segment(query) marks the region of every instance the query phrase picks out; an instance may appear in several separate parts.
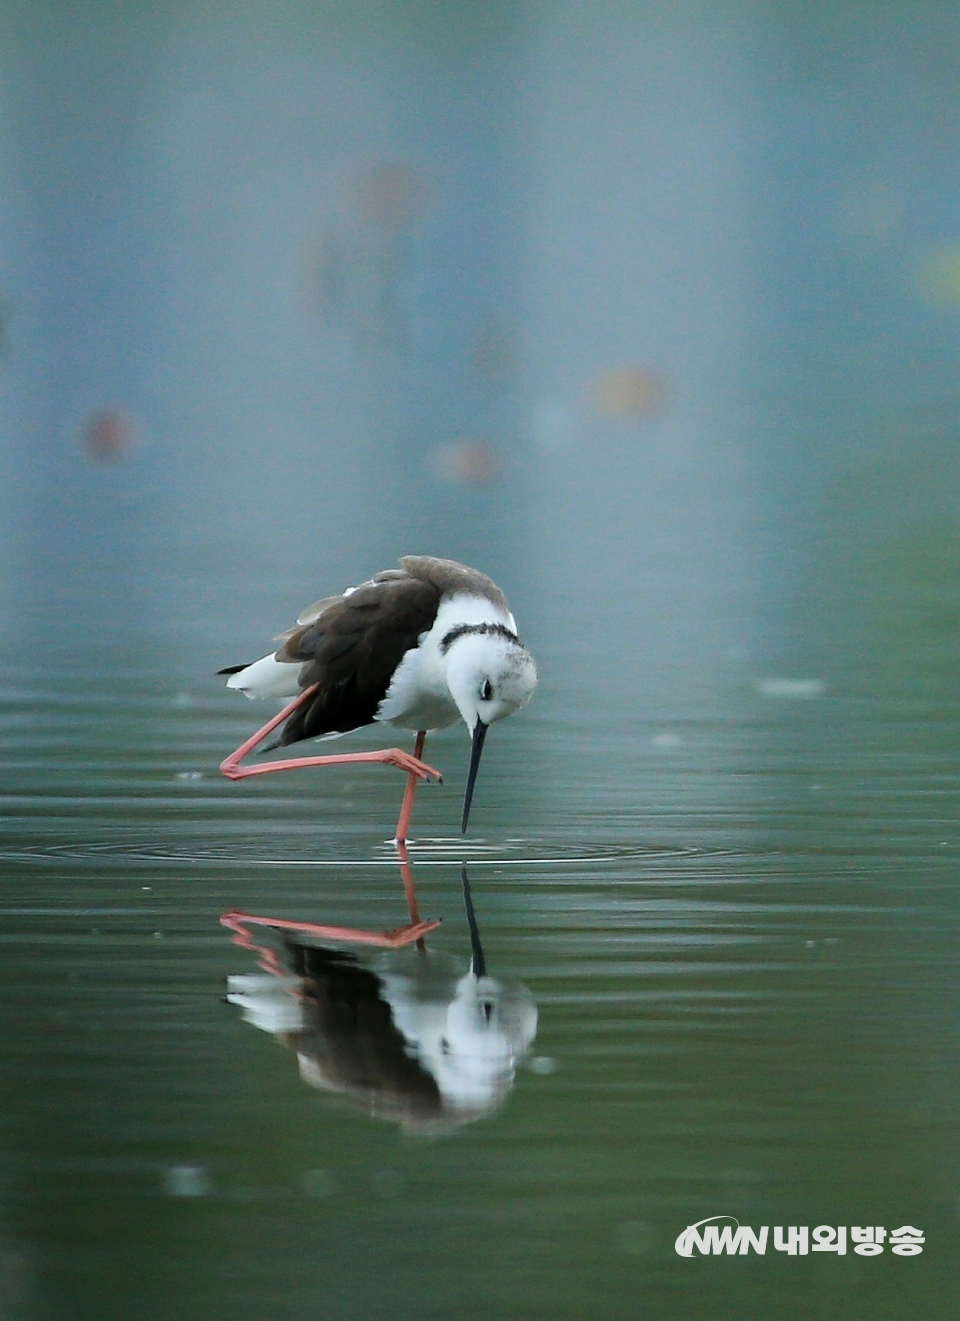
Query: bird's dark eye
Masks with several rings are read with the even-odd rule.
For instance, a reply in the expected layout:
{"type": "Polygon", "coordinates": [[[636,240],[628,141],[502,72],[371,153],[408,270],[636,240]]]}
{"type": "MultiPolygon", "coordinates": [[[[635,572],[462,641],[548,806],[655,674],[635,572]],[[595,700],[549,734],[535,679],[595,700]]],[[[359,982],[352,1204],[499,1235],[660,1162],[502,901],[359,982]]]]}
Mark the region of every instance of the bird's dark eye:
{"type": "Polygon", "coordinates": [[[484,682],[481,688],[480,693],[481,700],[488,701],[492,698],[493,692],[492,684],[488,678],[484,682]]]}
{"type": "Polygon", "coordinates": [[[441,1039],[440,1043],[442,1054],[447,1055],[450,1053],[450,1045],[447,1039],[445,1037],[441,1039]]]}

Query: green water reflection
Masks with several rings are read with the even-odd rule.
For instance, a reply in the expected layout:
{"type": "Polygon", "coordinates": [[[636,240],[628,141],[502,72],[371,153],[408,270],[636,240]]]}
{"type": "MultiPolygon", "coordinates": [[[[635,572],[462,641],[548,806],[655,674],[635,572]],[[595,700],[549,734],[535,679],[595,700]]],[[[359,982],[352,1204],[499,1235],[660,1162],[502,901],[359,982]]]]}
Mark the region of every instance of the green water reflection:
{"type": "MultiPolygon", "coordinates": [[[[466,850],[452,837],[468,745],[459,735],[436,742],[446,785],[420,795],[414,856],[422,912],[446,919],[430,946],[465,966],[471,947],[459,900],[459,856],[468,854],[489,959],[499,978],[528,986],[540,1012],[536,1041],[501,1109],[448,1135],[418,1138],[328,1098],[300,1080],[290,1052],[224,1002],[228,976],[256,971],[255,957],[231,944],[217,919],[230,907],[298,919],[387,927],[404,920],[403,895],[384,835],[399,788],[388,772],[278,777],[279,784],[228,785],[215,763],[250,725],[249,708],[201,680],[186,701],[158,670],[117,667],[105,683],[93,647],[68,672],[6,657],[3,955],[5,1093],[2,1263],[6,1316],[499,1317],[673,1316],[890,1317],[950,1315],[956,1292],[957,1144],[957,717],[949,623],[955,608],[936,557],[920,543],[871,564],[869,606],[839,619],[827,684],[815,697],[778,696],[745,661],[676,710],[674,669],[647,674],[649,702],[664,718],[625,714],[622,693],[577,706],[546,688],[525,714],[494,732],[466,850]],[[921,1257],[679,1258],[673,1240],[687,1224],[718,1213],[752,1224],[916,1224],[928,1239],[921,1257]],[[917,626],[901,623],[907,598],[917,626]]],[[[545,670],[568,673],[570,644],[544,637],[545,670]]]]}

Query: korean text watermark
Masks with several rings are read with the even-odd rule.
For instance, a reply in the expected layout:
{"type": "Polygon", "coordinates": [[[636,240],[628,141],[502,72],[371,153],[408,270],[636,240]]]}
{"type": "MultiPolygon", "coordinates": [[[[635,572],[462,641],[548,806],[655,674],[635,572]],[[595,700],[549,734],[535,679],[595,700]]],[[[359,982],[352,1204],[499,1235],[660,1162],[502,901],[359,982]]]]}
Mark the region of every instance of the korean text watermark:
{"type": "Polygon", "coordinates": [[[883,1226],[839,1226],[819,1225],[811,1230],[806,1226],[772,1226],[762,1226],[756,1231],[750,1226],[742,1225],[732,1216],[714,1215],[685,1228],[675,1241],[675,1250],[679,1255],[690,1258],[696,1255],[746,1255],[752,1252],[763,1256],[771,1243],[774,1250],[793,1256],[804,1256],[811,1252],[834,1252],[841,1256],[847,1253],[849,1243],[855,1253],[862,1256],[875,1256],[884,1252],[885,1246],[898,1256],[915,1256],[922,1252],[925,1238],[922,1230],[907,1224],[888,1232],[883,1226]]]}

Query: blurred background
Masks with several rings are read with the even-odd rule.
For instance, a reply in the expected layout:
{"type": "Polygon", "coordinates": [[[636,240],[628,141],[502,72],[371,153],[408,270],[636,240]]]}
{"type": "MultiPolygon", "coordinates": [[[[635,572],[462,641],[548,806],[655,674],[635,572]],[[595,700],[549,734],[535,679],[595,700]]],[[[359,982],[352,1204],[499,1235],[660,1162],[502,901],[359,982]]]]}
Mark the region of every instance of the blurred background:
{"type": "Polygon", "coordinates": [[[749,634],[751,646],[817,652],[817,612],[860,600],[872,556],[844,542],[872,520],[908,574],[919,568],[900,532],[919,504],[939,555],[952,517],[960,254],[951,153],[956,143],[956,30],[951,6],[469,5],[56,5],[4,6],[1,265],[4,600],[13,613],[37,601],[96,612],[148,635],[209,626],[215,597],[220,628],[255,636],[260,620],[227,582],[269,582],[262,626],[279,628],[295,603],[417,550],[480,562],[561,643],[567,607],[609,635],[607,664],[634,608],[659,613],[654,660],[676,641],[685,601],[720,574],[745,616],[776,611],[776,636],[749,634]],[[624,609],[617,624],[597,602],[616,581],[624,609]]]}
{"type": "MultiPolygon", "coordinates": [[[[528,1318],[741,1315],[893,1318],[952,1314],[960,1201],[955,880],[960,539],[960,22],[954,5],[931,3],[347,3],[57,2],[0,4],[0,601],[10,1005],[11,1113],[0,1213],[0,1315],[111,1315],[528,1318]],[[373,870],[363,899],[331,872],[324,887],[268,868],[268,857],[375,859],[397,795],[386,779],[229,787],[215,766],[262,715],[220,689],[214,670],[256,657],[308,602],[366,578],[408,552],[474,563],[504,587],[541,671],[531,708],[490,737],[473,824],[510,865],[476,884],[495,962],[539,1002],[544,1070],[526,1074],[498,1118],[412,1156],[363,1116],[323,1119],[349,1195],[301,1206],[304,1173],[336,1159],[297,1144],[318,1141],[318,1102],[220,1002],[227,975],[248,969],[215,924],[234,905],[350,921],[397,881],[373,870]],[[748,1223],[915,1223],[929,1235],[917,1259],[682,1262],[671,1243],[688,1222],[729,1211],[748,1223]],[[207,1170],[182,1198],[164,1169],[207,1170]],[[395,1165],[417,1195],[383,1200],[395,1165]]],[[[455,913],[460,846],[449,840],[425,875],[451,951],[470,951],[455,913]]],[[[455,833],[453,797],[422,794],[423,828],[439,841],[455,833]]],[[[455,730],[435,754],[456,787],[467,743],[455,730]]]]}

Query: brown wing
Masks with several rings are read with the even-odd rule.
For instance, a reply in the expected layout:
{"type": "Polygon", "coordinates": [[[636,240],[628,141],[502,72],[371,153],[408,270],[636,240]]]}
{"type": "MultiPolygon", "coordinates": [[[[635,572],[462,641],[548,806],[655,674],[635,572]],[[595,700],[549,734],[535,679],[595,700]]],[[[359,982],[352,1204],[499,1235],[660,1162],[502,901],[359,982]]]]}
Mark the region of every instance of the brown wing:
{"type": "Polygon", "coordinates": [[[333,599],[308,623],[292,631],[276,654],[278,661],[303,662],[299,680],[301,687],[320,685],[312,700],[289,717],[279,741],[280,746],[334,732],[344,732],[372,722],[404,653],[417,645],[420,635],[431,628],[437,613],[441,592],[434,584],[393,569],[360,586],[348,596],[333,599]]]}
{"type": "Polygon", "coordinates": [[[436,587],[441,595],[451,595],[459,592],[485,597],[503,609],[508,610],[507,600],[502,592],[491,579],[477,570],[454,561],[428,556],[402,556],[400,562],[403,571],[436,587]]]}

